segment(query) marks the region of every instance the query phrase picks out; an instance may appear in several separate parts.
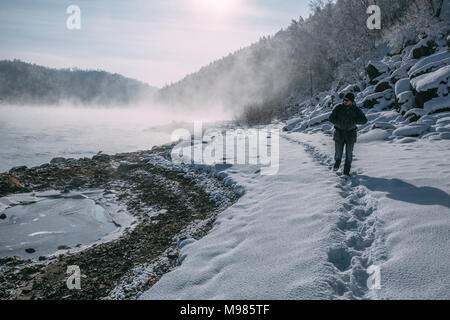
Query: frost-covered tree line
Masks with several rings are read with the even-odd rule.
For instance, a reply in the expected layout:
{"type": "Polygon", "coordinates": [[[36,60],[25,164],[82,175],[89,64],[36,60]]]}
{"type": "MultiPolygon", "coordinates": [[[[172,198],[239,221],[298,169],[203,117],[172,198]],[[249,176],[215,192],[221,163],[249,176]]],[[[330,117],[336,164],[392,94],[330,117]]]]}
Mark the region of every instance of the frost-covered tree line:
{"type": "Polygon", "coordinates": [[[293,91],[303,92],[306,98],[341,82],[352,82],[359,77],[358,71],[379,42],[390,42],[392,46],[403,46],[409,41],[418,41],[418,31],[433,19],[439,19],[440,9],[444,0],[315,0],[310,2],[311,13],[307,19],[301,17],[297,20],[293,20],[288,27],[271,36],[261,38],[258,42],[216,61],[176,83],[164,87],[159,93],[159,100],[173,104],[178,104],[200,106],[222,104],[240,113],[244,110],[258,114],[264,114],[262,110],[276,106],[293,91]],[[378,5],[381,10],[381,30],[370,30],[366,25],[369,15],[366,9],[371,5],[378,5]]]}
{"type": "Polygon", "coordinates": [[[78,105],[95,105],[106,106],[135,104],[148,97],[153,93],[155,89],[141,82],[118,75],[102,71],[71,69],[54,69],[23,62],[19,60],[2,60],[0,64],[0,104],[23,104],[52,105],[68,103],[78,105]]]}

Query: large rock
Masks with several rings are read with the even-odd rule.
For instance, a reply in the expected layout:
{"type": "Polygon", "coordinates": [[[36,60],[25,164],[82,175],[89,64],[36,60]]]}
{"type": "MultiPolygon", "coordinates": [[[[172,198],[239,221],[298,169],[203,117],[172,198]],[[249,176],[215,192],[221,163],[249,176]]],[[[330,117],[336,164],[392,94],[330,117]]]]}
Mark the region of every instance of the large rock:
{"type": "Polygon", "coordinates": [[[414,137],[419,136],[425,132],[429,129],[429,126],[428,126],[424,124],[411,124],[413,125],[409,125],[396,129],[393,133],[394,136],[403,137],[414,137]]]}
{"type": "Polygon", "coordinates": [[[60,164],[65,163],[66,159],[62,157],[56,157],[52,159],[51,159],[50,163],[53,164],[60,164]]]}
{"type": "Polygon", "coordinates": [[[391,77],[391,81],[394,85],[398,80],[409,77],[408,74],[408,72],[415,63],[416,63],[415,60],[407,60],[398,68],[394,71],[392,72],[391,77]]]}
{"type": "Polygon", "coordinates": [[[445,117],[441,118],[436,121],[436,124],[441,125],[445,125],[450,124],[450,115],[449,117],[445,117]]]}
{"type": "Polygon", "coordinates": [[[395,106],[395,101],[393,98],[393,89],[389,89],[382,92],[372,94],[365,97],[361,102],[362,107],[364,108],[371,109],[375,107],[380,110],[385,110],[391,108],[395,106]]]}
{"type": "Polygon", "coordinates": [[[292,119],[291,119],[287,121],[285,127],[284,126],[283,131],[289,131],[293,129],[303,122],[304,118],[302,117],[297,117],[292,119]]]}
{"type": "Polygon", "coordinates": [[[395,84],[395,95],[397,98],[398,100],[398,96],[403,93],[411,90],[410,80],[409,78],[405,78],[400,80],[395,84]]]}
{"type": "Polygon", "coordinates": [[[411,52],[411,57],[415,59],[420,59],[420,58],[428,56],[434,53],[436,47],[436,43],[431,39],[429,38],[425,38],[415,45],[411,52]]]}
{"type": "Polygon", "coordinates": [[[365,108],[369,109],[373,108],[376,104],[378,104],[381,99],[383,99],[384,95],[382,92],[380,93],[374,93],[367,96],[362,100],[362,107],[365,108]]]}
{"type": "Polygon", "coordinates": [[[369,61],[367,65],[366,66],[366,72],[371,81],[383,74],[387,72],[389,69],[387,65],[385,63],[377,61],[369,61]]]}
{"type": "Polygon", "coordinates": [[[12,173],[23,172],[27,170],[27,166],[18,166],[11,168],[9,171],[9,173],[12,173]]]}
{"type": "Polygon", "coordinates": [[[423,74],[430,73],[450,64],[450,53],[446,51],[442,51],[422,59],[415,64],[408,72],[409,78],[413,79],[414,78],[423,74]]]}
{"type": "Polygon", "coordinates": [[[329,117],[331,114],[331,112],[328,112],[321,115],[311,118],[308,122],[309,127],[317,125],[322,123],[328,121],[329,117]]]}
{"type": "Polygon", "coordinates": [[[411,109],[414,108],[415,99],[414,95],[412,91],[405,91],[398,95],[396,99],[397,106],[401,114],[404,114],[411,109]]]}
{"type": "Polygon", "coordinates": [[[375,93],[382,92],[389,89],[392,89],[392,87],[389,81],[390,80],[383,80],[376,85],[375,89],[375,93]]]}
{"type": "Polygon", "coordinates": [[[345,94],[350,93],[354,93],[361,92],[361,89],[359,85],[357,84],[350,84],[338,92],[338,97],[342,99],[345,95],[345,94]]]}
{"type": "Polygon", "coordinates": [[[448,126],[444,126],[436,127],[436,132],[442,133],[445,132],[450,132],[450,125],[446,125],[448,126]]]}
{"type": "Polygon", "coordinates": [[[372,126],[371,128],[372,130],[377,129],[389,130],[392,129],[392,130],[396,128],[394,125],[388,122],[380,121],[376,121],[372,126]]]}
{"type": "Polygon", "coordinates": [[[408,121],[413,122],[417,121],[423,116],[428,113],[423,109],[415,108],[413,108],[405,113],[404,118],[410,120],[408,121]]]}
{"type": "Polygon", "coordinates": [[[450,66],[448,65],[433,72],[422,75],[415,78],[411,80],[411,85],[414,90],[416,100],[416,104],[419,108],[423,108],[425,103],[430,100],[439,96],[438,91],[448,91],[448,81],[450,77],[450,66]]]}
{"type": "Polygon", "coordinates": [[[427,113],[428,114],[438,113],[443,112],[450,111],[450,97],[448,96],[444,96],[442,97],[438,97],[426,102],[424,105],[424,109],[427,113]]]}

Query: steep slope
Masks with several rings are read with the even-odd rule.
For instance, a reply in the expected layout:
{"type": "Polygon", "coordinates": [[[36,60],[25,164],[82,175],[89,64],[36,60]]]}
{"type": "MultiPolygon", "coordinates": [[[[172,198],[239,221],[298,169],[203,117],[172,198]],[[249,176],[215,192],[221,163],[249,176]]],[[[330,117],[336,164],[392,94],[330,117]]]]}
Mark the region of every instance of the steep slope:
{"type": "Polygon", "coordinates": [[[365,112],[369,122],[365,125],[359,127],[359,132],[369,138],[375,136],[394,141],[405,142],[411,142],[421,138],[436,140],[443,139],[450,139],[449,117],[450,107],[449,87],[450,69],[449,65],[450,59],[449,47],[450,41],[450,19],[433,25],[422,35],[422,39],[415,44],[408,45],[399,52],[394,54],[385,49],[386,54],[372,59],[366,65],[362,81],[349,84],[342,88],[335,88],[329,91],[323,92],[310,100],[304,101],[301,95],[292,95],[286,109],[290,117],[283,130],[291,132],[323,132],[327,134],[332,134],[333,128],[328,119],[333,107],[340,102],[345,93],[352,92],[356,95],[356,103],[365,112]]]}

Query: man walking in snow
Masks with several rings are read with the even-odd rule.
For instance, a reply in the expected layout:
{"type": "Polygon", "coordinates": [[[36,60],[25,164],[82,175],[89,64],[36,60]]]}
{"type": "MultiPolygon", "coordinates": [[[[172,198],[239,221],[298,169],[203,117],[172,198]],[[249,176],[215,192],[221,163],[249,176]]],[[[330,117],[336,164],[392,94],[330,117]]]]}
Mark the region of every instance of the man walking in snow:
{"type": "Polygon", "coordinates": [[[346,156],[344,168],[344,174],[349,176],[353,157],[353,148],[357,138],[357,124],[363,125],[368,121],[364,114],[354,103],[355,97],[353,93],[347,93],[344,98],[344,103],[336,106],[329,117],[329,121],[334,124],[335,132],[334,131],[335,151],[335,159],[334,170],[336,171],[339,169],[343,155],[344,145],[346,149],[346,156]]]}

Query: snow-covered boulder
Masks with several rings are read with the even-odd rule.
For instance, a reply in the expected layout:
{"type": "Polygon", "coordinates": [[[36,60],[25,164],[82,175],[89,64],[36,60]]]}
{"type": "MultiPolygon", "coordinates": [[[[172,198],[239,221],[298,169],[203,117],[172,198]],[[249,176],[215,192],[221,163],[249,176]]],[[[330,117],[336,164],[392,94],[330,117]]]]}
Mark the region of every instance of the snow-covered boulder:
{"type": "Polygon", "coordinates": [[[385,63],[378,61],[369,61],[367,65],[366,66],[366,72],[371,81],[390,70],[389,68],[385,63]]]}
{"type": "Polygon", "coordinates": [[[302,122],[303,122],[304,118],[302,117],[297,117],[295,118],[289,119],[286,123],[285,128],[284,126],[283,131],[289,131],[293,129],[297,126],[302,122]]]}
{"type": "Polygon", "coordinates": [[[435,71],[441,68],[450,64],[450,53],[446,50],[440,52],[420,60],[409,70],[408,75],[412,79],[423,74],[435,71]]]}
{"type": "Polygon", "coordinates": [[[419,59],[430,55],[433,54],[436,47],[436,43],[435,42],[432,38],[426,38],[424,39],[423,39],[417,44],[412,48],[410,57],[415,59],[419,59]]]}
{"type": "Polygon", "coordinates": [[[429,115],[424,115],[416,122],[419,124],[425,124],[431,126],[435,124],[436,120],[435,118],[429,115]]]}
{"type": "Polygon", "coordinates": [[[361,102],[363,108],[371,109],[374,105],[378,104],[379,100],[383,98],[384,94],[382,93],[374,93],[364,97],[364,98],[361,102]]]}
{"type": "Polygon", "coordinates": [[[343,98],[345,95],[346,94],[350,92],[355,94],[356,93],[361,92],[361,88],[359,84],[350,84],[338,92],[338,96],[341,98],[343,98]]]}
{"type": "Polygon", "coordinates": [[[310,127],[324,122],[327,121],[328,121],[329,116],[331,115],[331,111],[323,114],[310,119],[308,123],[308,124],[310,127]]]}
{"type": "Polygon", "coordinates": [[[446,96],[438,97],[426,102],[424,105],[424,110],[429,114],[435,113],[439,112],[450,111],[450,96],[446,96]]]}
{"type": "Polygon", "coordinates": [[[437,125],[443,125],[450,124],[450,117],[445,117],[438,119],[436,122],[437,125]]]}
{"type": "Polygon", "coordinates": [[[318,105],[323,108],[330,108],[334,103],[337,99],[336,95],[328,94],[327,95],[321,98],[318,105]]]}
{"type": "Polygon", "coordinates": [[[379,112],[373,115],[374,117],[373,119],[370,115],[366,117],[372,122],[391,122],[389,123],[401,121],[402,117],[397,112],[393,110],[388,110],[390,111],[385,111],[379,112]]]}
{"type": "Polygon", "coordinates": [[[376,86],[373,85],[366,87],[364,90],[356,95],[356,100],[362,101],[360,100],[362,100],[367,96],[374,93],[375,87],[376,86]]]}
{"type": "Polygon", "coordinates": [[[424,124],[411,124],[394,130],[393,135],[399,137],[414,137],[419,136],[425,132],[429,129],[429,126],[428,126],[424,124]]]}
{"type": "Polygon", "coordinates": [[[407,119],[412,122],[419,120],[423,115],[427,114],[426,110],[418,108],[414,108],[410,110],[409,110],[404,114],[404,118],[407,119]]]}
{"type": "Polygon", "coordinates": [[[446,132],[450,132],[450,125],[445,125],[447,126],[437,126],[435,130],[437,130],[435,131],[441,133],[446,132]]]}
{"type": "Polygon", "coordinates": [[[401,79],[395,83],[395,95],[397,98],[398,100],[398,96],[404,92],[409,91],[411,90],[410,85],[410,79],[408,78],[403,78],[405,79],[401,79]]]}
{"type": "Polygon", "coordinates": [[[393,93],[394,93],[392,89],[389,89],[382,92],[372,94],[367,96],[361,101],[360,102],[363,108],[371,109],[373,108],[376,110],[383,110],[394,107],[395,105],[395,101],[393,98],[393,93]]]}
{"type": "Polygon", "coordinates": [[[414,108],[415,99],[414,95],[412,91],[405,91],[398,95],[397,100],[397,104],[400,110],[400,113],[404,114],[406,112],[414,108]]]}
{"type": "Polygon", "coordinates": [[[372,125],[372,129],[380,129],[387,130],[392,129],[392,130],[396,128],[394,125],[388,122],[378,121],[377,121],[372,125]]]}
{"type": "Polygon", "coordinates": [[[391,73],[391,82],[395,84],[398,80],[409,77],[408,76],[408,71],[416,62],[416,60],[405,60],[407,61],[403,62],[401,66],[391,73]]]}
{"type": "Polygon", "coordinates": [[[411,85],[414,90],[416,99],[416,103],[418,107],[424,107],[425,102],[442,95],[448,94],[448,81],[450,77],[450,66],[448,65],[433,72],[422,75],[415,78],[411,80],[411,85]]]}
{"type": "Polygon", "coordinates": [[[424,92],[428,90],[438,88],[439,84],[443,83],[447,84],[450,76],[450,65],[447,65],[431,73],[425,74],[413,79],[411,83],[414,89],[419,92],[424,92]]]}
{"type": "Polygon", "coordinates": [[[377,83],[377,84],[374,91],[375,93],[382,92],[389,89],[392,89],[392,85],[390,83],[390,79],[388,78],[386,78],[377,83]]]}
{"type": "Polygon", "coordinates": [[[358,142],[361,143],[370,143],[368,142],[387,140],[390,135],[391,134],[387,131],[380,129],[375,129],[368,132],[361,134],[358,138],[358,142]]]}
{"type": "Polygon", "coordinates": [[[422,139],[437,140],[441,140],[440,135],[439,133],[435,132],[429,132],[431,133],[424,134],[422,137],[422,139]]]}

